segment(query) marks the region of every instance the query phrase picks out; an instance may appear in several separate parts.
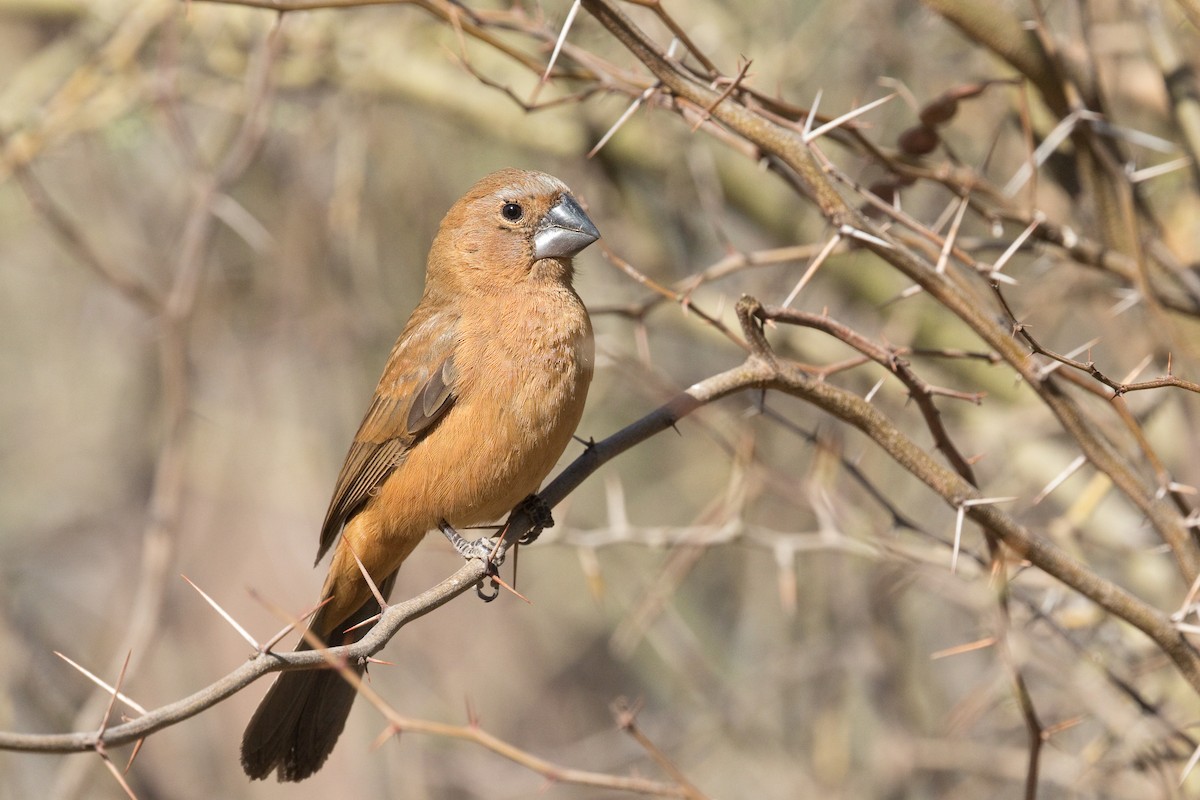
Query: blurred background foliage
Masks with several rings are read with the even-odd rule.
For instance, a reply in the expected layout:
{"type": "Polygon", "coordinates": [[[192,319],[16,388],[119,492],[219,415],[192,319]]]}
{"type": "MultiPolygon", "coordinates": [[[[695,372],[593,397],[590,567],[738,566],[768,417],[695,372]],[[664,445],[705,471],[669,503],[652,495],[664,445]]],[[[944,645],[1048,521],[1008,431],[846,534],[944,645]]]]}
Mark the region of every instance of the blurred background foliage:
{"type": "MultiPolygon", "coordinates": [[[[572,101],[570,81],[542,86],[538,100],[568,99],[531,113],[473,72],[527,100],[538,82],[532,71],[411,5],[288,13],[281,24],[269,95],[254,96],[255,65],[277,16],[267,10],[162,0],[2,0],[0,21],[0,475],[0,729],[40,733],[95,728],[105,705],[55,650],[114,680],[135,616],[144,632],[125,690],[145,706],[163,705],[215,680],[246,657],[248,648],[176,575],[182,571],[262,639],[281,624],[246,588],[295,613],[313,598],[322,577],[311,561],[332,482],[391,344],[420,293],[426,248],[445,209],[480,175],[510,164],[554,173],[576,189],[614,252],[664,286],[680,282],[731,253],[824,242],[829,234],[821,217],[751,159],[658,109],[641,108],[593,159],[584,157],[631,102],[618,93],[572,101]],[[191,210],[249,112],[262,111],[262,146],[211,203],[212,228],[197,259],[197,292],[185,322],[185,410],[177,474],[161,470],[172,393],[158,320],[95,272],[17,178],[26,174],[99,258],[163,293],[180,275],[191,210]],[[150,502],[162,480],[178,481],[177,506],[150,502]]],[[[992,647],[934,657],[994,635],[998,610],[983,565],[967,559],[948,572],[955,514],[860,436],[794,399],[740,395],[712,406],[605,467],[555,512],[558,526],[521,554],[518,587],[533,605],[505,596],[489,607],[465,597],[406,627],[371,680],[402,714],[464,724],[473,713],[489,732],[565,766],[663,777],[650,755],[615,728],[610,707],[619,697],[639,703],[642,728],[691,781],[714,798],[1017,796],[1025,773],[1026,735],[1005,664],[992,647]],[[925,533],[899,527],[873,490],[925,533]]],[[[1189,750],[1175,734],[1194,720],[1198,704],[1153,646],[1039,572],[1022,572],[1010,643],[1051,736],[1042,767],[1043,797],[1172,797],[1189,750]],[[1133,684],[1162,714],[1144,714],[1107,674],[1133,684]]],[[[834,115],[899,88],[902,96],[863,118],[867,138],[891,147],[924,102],[962,83],[1013,74],[917,2],[757,0],[732,4],[703,1],[667,3],[676,20],[727,75],[751,57],[751,86],[834,115]]],[[[981,407],[941,398],[942,413],[989,495],[1018,495],[1014,515],[1164,610],[1178,607],[1186,588],[1136,510],[1085,470],[1037,507],[1029,502],[1077,453],[1009,369],[934,359],[919,365],[928,381],[987,396],[981,407]]],[[[249,785],[236,762],[241,731],[261,691],[259,686],[148,740],[127,777],[139,797],[619,797],[557,784],[467,744],[408,734],[373,748],[383,721],[361,702],[327,768],[301,786],[249,785]]],[[[594,312],[600,361],[580,436],[603,437],[651,410],[680,388],[739,362],[744,354],[694,313],[651,296],[593,248],[579,258],[579,291],[594,312]]],[[[1141,306],[1126,310],[1114,278],[1028,249],[1006,269],[1022,280],[1011,296],[1040,338],[1064,352],[1098,335],[1092,355],[1121,376],[1149,354],[1195,380],[1198,333],[1194,315],[1167,334],[1141,306]]],[[[1120,124],[1176,142],[1162,78],[1136,10],[1152,0],[1051,4],[1047,22],[1065,48],[1084,49],[1120,124]]],[[[837,252],[794,305],[831,314],[877,340],[922,347],[974,349],[979,343],[924,296],[900,299],[908,283],[873,256],[837,252]]],[[[1025,160],[1021,88],[996,84],[968,102],[941,132],[952,156],[1003,184],[1025,160]]],[[[0,753],[0,797],[123,797],[96,758],[0,753]]],[[[1178,481],[1200,485],[1196,396],[1164,390],[1127,399],[1178,481]]],[[[1144,195],[1161,222],[1161,241],[1186,264],[1200,259],[1196,173],[1185,168],[1153,180],[1144,195]]],[[[732,304],[742,292],[780,303],[805,269],[804,259],[739,271],[696,289],[691,302],[732,325],[732,304]]],[[[432,537],[404,567],[395,596],[412,596],[456,569],[458,556],[432,537]]],[[[1089,207],[1069,185],[1042,179],[1036,206],[1049,217],[1102,240],[1089,207]]],[[[780,351],[817,364],[848,358],[849,349],[806,330],[772,331],[780,351]]],[[[901,385],[888,381],[872,401],[930,446],[901,385]]],[[[932,223],[954,196],[924,182],[903,194],[906,213],[932,223]]],[[[634,70],[636,65],[583,13],[570,39],[634,70]]],[[[871,365],[835,376],[839,384],[865,394],[887,373],[871,365]]],[[[962,235],[1001,242],[1020,232],[967,216],[962,235]]],[[[830,144],[840,165],[865,186],[879,168],[830,144]]],[[[1165,1],[1171,33],[1194,55],[1197,32],[1165,1]]],[[[520,4],[555,29],[569,3],[520,4]]],[[[1137,148],[1135,169],[1177,156],[1137,148]]],[[[1056,122],[1034,101],[1029,114],[1042,135],[1056,122]]],[[[628,9],[664,43],[670,39],[653,15],[628,9]]],[[[964,546],[982,554],[982,539],[968,527],[964,546]]]]}

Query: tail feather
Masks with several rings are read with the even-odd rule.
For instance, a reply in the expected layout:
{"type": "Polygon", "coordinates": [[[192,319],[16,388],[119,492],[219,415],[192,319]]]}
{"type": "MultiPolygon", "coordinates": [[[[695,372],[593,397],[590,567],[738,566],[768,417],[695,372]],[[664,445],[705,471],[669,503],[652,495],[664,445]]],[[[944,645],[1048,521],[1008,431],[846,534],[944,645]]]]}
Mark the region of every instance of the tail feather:
{"type": "MultiPolygon", "coordinates": [[[[327,759],[343,729],[357,693],[338,671],[329,669],[282,672],[257,708],[244,733],[241,750],[241,763],[246,774],[253,779],[263,779],[276,770],[280,781],[302,781],[318,771],[327,759]]],[[[361,633],[346,634],[345,630],[378,613],[378,605],[373,596],[350,617],[334,626],[334,631],[325,637],[326,645],[331,647],[353,642],[361,633]]],[[[378,586],[385,599],[389,596],[396,577],[395,571],[378,586]]],[[[318,612],[309,629],[315,632],[326,627],[318,612]]],[[[296,651],[311,649],[307,641],[301,640],[296,651]]],[[[356,672],[361,675],[364,667],[355,665],[356,672]]]]}

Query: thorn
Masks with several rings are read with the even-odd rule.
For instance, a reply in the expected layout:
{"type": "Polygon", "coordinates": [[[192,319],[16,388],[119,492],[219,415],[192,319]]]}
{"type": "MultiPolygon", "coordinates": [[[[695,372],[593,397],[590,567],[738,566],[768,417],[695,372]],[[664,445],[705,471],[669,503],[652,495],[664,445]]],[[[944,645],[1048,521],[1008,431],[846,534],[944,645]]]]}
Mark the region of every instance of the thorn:
{"type": "Polygon", "coordinates": [[[997,504],[1014,501],[1020,498],[1016,496],[1003,496],[1005,497],[985,498],[975,498],[962,501],[961,506],[968,507],[997,504]]]}
{"type": "Polygon", "coordinates": [[[181,573],[181,577],[196,591],[197,591],[206,602],[245,640],[256,650],[260,650],[261,646],[247,630],[242,626],[228,613],[210,596],[200,588],[184,574],[181,573]]]}
{"type": "Polygon", "coordinates": [[[1133,171],[1128,177],[1131,183],[1138,183],[1189,167],[1192,163],[1192,159],[1188,157],[1182,157],[1162,164],[1144,168],[1140,170],[1133,171]]]}
{"type": "Polygon", "coordinates": [[[1089,363],[1091,363],[1091,358],[1090,354],[1091,348],[1101,341],[1101,337],[1096,337],[1079,346],[1066,354],[1065,357],[1069,359],[1073,359],[1077,356],[1087,351],[1088,355],[1089,363]]]}
{"type": "Polygon", "coordinates": [[[648,100],[660,87],[656,84],[643,91],[600,139],[594,147],[587,153],[586,158],[591,159],[597,154],[636,111],[643,102],[648,100]]]}
{"type": "Polygon", "coordinates": [[[112,762],[105,751],[102,743],[97,743],[95,749],[97,753],[101,758],[106,767],[131,800],[137,800],[137,796],[127,782],[122,774],[112,762]]]}
{"type": "Polygon", "coordinates": [[[343,542],[351,552],[358,567],[372,594],[378,603],[382,611],[388,609],[388,603],[383,597],[377,586],[349,541],[343,538],[343,542]]]}
{"type": "Polygon", "coordinates": [[[468,721],[468,725],[473,728],[478,728],[480,724],[480,721],[475,709],[468,696],[465,700],[466,709],[468,721]]]}
{"type": "Polygon", "coordinates": [[[966,508],[975,506],[995,504],[1013,501],[1019,498],[1013,496],[1006,497],[986,498],[973,498],[960,502],[957,510],[955,532],[951,563],[951,573],[955,574],[959,555],[962,530],[966,508]]]}
{"type": "Polygon", "coordinates": [[[122,774],[128,774],[129,770],[131,769],[135,759],[140,752],[146,740],[142,737],[136,741],[122,774]]]}
{"type": "Polygon", "coordinates": [[[1153,355],[1148,353],[1140,363],[1133,368],[1127,376],[1118,383],[1127,384],[1134,382],[1137,378],[1153,360],[1153,355]]]}
{"type": "Polygon", "coordinates": [[[61,652],[56,650],[54,654],[66,662],[107,693],[111,694],[115,692],[117,697],[129,707],[143,715],[148,712],[145,708],[101,679],[97,676],[61,652]]]}
{"type": "Polygon", "coordinates": [[[1011,198],[1032,178],[1034,168],[1039,168],[1070,134],[1080,119],[1080,112],[1076,110],[1067,115],[1043,140],[1032,155],[1032,159],[1025,161],[1002,190],[1002,194],[1011,198]]]}
{"type": "Polygon", "coordinates": [[[563,26],[557,39],[545,71],[541,78],[540,84],[544,84],[549,80],[550,74],[557,60],[567,36],[581,5],[581,0],[574,0],[565,19],[563,26]]]}
{"type": "Polygon", "coordinates": [[[102,719],[97,735],[102,737],[108,726],[112,711],[120,693],[119,689],[123,682],[132,654],[132,650],[128,651],[124,660],[115,685],[110,691],[111,697],[102,719]]]}
{"type": "Polygon", "coordinates": [[[1084,718],[1081,716],[1076,716],[1047,727],[1042,731],[1041,736],[1044,741],[1056,734],[1081,724],[1084,718]]]}
{"type": "Polygon", "coordinates": [[[835,233],[831,239],[827,242],[814,258],[796,285],[781,305],[785,308],[789,306],[808,283],[836,246],[841,242],[843,237],[841,233],[835,233]]]}
{"type": "Polygon", "coordinates": [[[891,244],[880,238],[860,230],[848,224],[844,224],[839,228],[839,233],[864,242],[871,243],[888,250],[893,249],[891,244]]]}
{"type": "Polygon", "coordinates": [[[822,97],[823,89],[818,89],[813,102],[806,117],[802,132],[802,140],[807,142],[812,129],[812,124],[817,114],[818,107],[822,97]]]}
{"type": "Polygon", "coordinates": [[[1032,505],[1037,505],[1056,489],[1086,463],[1086,457],[1083,455],[1079,455],[1057,476],[1049,482],[1037,496],[1032,500],[1032,505]]]}
{"type": "Polygon", "coordinates": [[[956,241],[965,213],[969,206],[969,200],[967,195],[963,195],[959,200],[959,205],[939,255],[935,270],[939,274],[944,274],[956,241]]]}
{"type": "Polygon", "coordinates": [[[528,604],[532,605],[531,601],[497,575],[491,576],[492,581],[505,589],[528,604]]]}
{"type": "Polygon", "coordinates": [[[989,636],[976,641],[943,649],[935,652],[930,655],[930,660],[937,660],[978,650],[994,646],[997,641],[995,637],[989,636]]]}
{"type": "Polygon", "coordinates": [[[802,136],[803,143],[807,144],[839,126],[888,102],[896,97],[898,93],[894,92],[888,95],[856,108],[813,130],[808,130],[809,123],[811,116],[806,121],[805,131],[802,136]]]}
{"type": "Polygon", "coordinates": [[[313,606],[297,619],[283,611],[280,607],[258,594],[256,590],[251,587],[248,591],[251,597],[269,610],[273,614],[281,619],[290,620],[285,627],[265,642],[258,652],[263,653],[269,652],[271,648],[295,629],[299,623],[307,620],[327,604],[333,600],[332,596],[325,598],[313,606]]]}
{"type": "Polygon", "coordinates": [[[376,750],[383,746],[388,740],[394,737],[398,738],[403,731],[401,727],[394,723],[389,723],[373,742],[371,746],[372,750],[376,750]]]}
{"type": "Polygon", "coordinates": [[[344,632],[349,633],[374,624],[376,622],[381,618],[382,613],[378,613],[369,618],[362,621],[348,628],[346,628],[344,632]]]}
{"type": "Polygon", "coordinates": [[[1035,214],[1034,219],[1013,241],[992,266],[989,277],[996,280],[1002,279],[1000,273],[1002,269],[1040,224],[1043,220],[1040,214],[1035,214]]]}
{"type": "Polygon", "coordinates": [[[1178,785],[1181,787],[1187,779],[1189,775],[1200,759],[1200,745],[1193,752],[1191,756],[1188,760],[1181,773],[1178,785]]]}
{"type": "Polygon", "coordinates": [[[958,558],[959,557],[962,531],[965,513],[964,505],[960,505],[957,510],[956,515],[956,520],[950,569],[951,574],[956,574],[958,558]]]}
{"type": "Polygon", "coordinates": [[[395,662],[384,660],[373,656],[369,656],[364,660],[368,663],[373,664],[378,664],[384,666],[396,666],[395,662]]]}
{"type": "Polygon", "coordinates": [[[746,59],[737,74],[711,104],[702,111],[697,121],[691,128],[692,133],[696,132],[710,118],[713,111],[726,99],[733,93],[747,76],[752,60],[746,59]]]}

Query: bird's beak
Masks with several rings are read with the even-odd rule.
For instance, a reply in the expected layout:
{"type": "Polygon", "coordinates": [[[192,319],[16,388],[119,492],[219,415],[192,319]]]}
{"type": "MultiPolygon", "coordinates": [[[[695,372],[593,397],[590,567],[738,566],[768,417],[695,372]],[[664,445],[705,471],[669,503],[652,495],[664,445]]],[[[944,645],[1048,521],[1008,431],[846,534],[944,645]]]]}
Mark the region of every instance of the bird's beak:
{"type": "Polygon", "coordinates": [[[600,233],[587,215],[570,194],[563,194],[559,200],[543,217],[533,238],[535,259],[563,257],[572,257],[601,237],[600,233]]]}

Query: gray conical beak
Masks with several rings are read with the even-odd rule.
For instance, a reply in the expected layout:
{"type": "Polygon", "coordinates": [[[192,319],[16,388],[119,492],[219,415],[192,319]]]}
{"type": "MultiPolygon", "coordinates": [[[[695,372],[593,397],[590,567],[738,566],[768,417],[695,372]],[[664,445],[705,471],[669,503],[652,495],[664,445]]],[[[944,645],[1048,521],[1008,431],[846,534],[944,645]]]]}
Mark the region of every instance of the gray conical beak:
{"type": "Polygon", "coordinates": [[[546,213],[534,235],[534,258],[538,259],[574,256],[599,238],[600,234],[590,219],[570,194],[563,194],[557,203],[546,213]]]}

